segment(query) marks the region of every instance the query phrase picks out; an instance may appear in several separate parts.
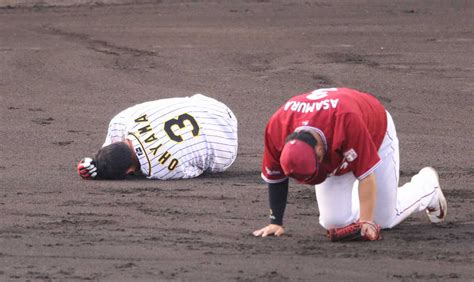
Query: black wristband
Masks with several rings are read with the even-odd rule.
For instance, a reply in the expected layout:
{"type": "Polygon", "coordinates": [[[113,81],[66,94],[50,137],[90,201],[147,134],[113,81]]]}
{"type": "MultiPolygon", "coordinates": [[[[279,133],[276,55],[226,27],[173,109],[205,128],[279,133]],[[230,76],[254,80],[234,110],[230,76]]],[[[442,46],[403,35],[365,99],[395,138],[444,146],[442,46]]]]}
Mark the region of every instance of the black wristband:
{"type": "Polygon", "coordinates": [[[272,224],[283,225],[283,217],[287,202],[288,190],[288,186],[289,180],[287,179],[284,181],[279,183],[273,184],[268,184],[269,197],[270,209],[270,223],[272,224]]]}

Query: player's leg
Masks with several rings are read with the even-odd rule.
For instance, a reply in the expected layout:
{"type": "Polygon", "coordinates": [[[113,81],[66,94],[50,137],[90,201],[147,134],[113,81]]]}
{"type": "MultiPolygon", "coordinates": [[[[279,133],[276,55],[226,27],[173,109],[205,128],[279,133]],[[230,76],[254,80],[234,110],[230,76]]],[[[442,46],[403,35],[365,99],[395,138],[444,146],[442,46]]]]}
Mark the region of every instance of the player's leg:
{"type": "Polygon", "coordinates": [[[377,192],[377,199],[375,215],[375,222],[383,228],[392,228],[401,222],[414,212],[424,211],[429,206],[435,205],[438,201],[436,188],[437,180],[429,173],[426,170],[412,177],[411,181],[398,188],[399,170],[399,155],[398,140],[393,122],[391,116],[387,114],[388,125],[386,137],[379,151],[383,163],[375,170],[378,191],[377,192]]]}
{"type": "Polygon", "coordinates": [[[392,228],[397,215],[397,197],[399,178],[399,143],[394,123],[390,114],[387,111],[387,131],[382,144],[378,152],[382,162],[375,171],[377,187],[377,197],[374,215],[374,221],[383,228],[392,228]]]}
{"type": "Polygon", "coordinates": [[[438,183],[436,176],[426,170],[421,170],[418,174],[414,175],[409,182],[398,188],[397,203],[397,210],[396,215],[393,220],[390,227],[392,227],[400,223],[410,215],[416,212],[424,211],[429,207],[434,207],[438,205],[438,193],[437,189],[438,183]]]}
{"type": "Polygon", "coordinates": [[[316,196],[320,215],[319,220],[320,224],[326,229],[337,227],[342,227],[357,221],[359,213],[358,203],[355,202],[355,207],[353,204],[352,188],[356,179],[352,173],[348,173],[340,176],[335,176],[327,178],[324,182],[318,185],[315,185],[316,196]]]}

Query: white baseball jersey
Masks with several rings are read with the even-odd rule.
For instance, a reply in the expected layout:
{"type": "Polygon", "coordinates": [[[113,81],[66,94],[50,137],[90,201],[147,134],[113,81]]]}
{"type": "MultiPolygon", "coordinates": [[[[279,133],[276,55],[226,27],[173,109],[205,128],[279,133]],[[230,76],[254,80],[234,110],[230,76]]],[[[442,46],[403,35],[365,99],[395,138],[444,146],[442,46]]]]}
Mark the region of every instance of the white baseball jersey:
{"type": "Polygon", "coordinates": [[[136,155],[140,163],[141,172],[148,178],[165,180],[197,177],[204,172],[220,172],[228,168],[234,161],[237,155],[238,141],[237,130],[238,126],[236,117],[226,105],[216,100],[200,94],[196,94],[190,97],[164,99],[142,103],[129,108],[116,115],[110,122],[108,132],[104,146],[127,139],[131,141],[136,155]]]}

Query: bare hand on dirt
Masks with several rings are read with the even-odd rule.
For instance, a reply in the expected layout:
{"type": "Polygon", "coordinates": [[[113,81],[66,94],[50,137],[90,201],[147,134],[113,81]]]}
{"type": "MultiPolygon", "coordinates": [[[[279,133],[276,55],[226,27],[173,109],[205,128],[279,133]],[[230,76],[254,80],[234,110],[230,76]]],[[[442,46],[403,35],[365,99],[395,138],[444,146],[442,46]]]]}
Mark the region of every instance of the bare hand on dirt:
{"type": "Polygon", "coordinates": [[[254,231],[252,234],[257,237],[266,237],[270,235],[273,235],[278,237],[284,234],[284,229],[282,226],[274,224],[270,224],[265,227],[261,229],[254,231]]]}

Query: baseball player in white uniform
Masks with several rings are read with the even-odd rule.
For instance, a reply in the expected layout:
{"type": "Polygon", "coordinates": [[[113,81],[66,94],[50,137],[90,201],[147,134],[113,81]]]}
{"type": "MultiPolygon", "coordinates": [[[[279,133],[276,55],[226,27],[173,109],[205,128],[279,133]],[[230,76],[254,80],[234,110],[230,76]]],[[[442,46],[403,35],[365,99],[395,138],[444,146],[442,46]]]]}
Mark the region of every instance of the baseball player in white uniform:
{"type": "Polygon", "coordinates": [[[126,109],[115,116],[110,122],[105,142],[94,158],[83,158],[78,165],[78,172],[81,177],[87,179],[122,179],[131,173],[143,175],[150,179],[180,179],[197,177],[205,172],[214,173],[223,171],[230,167],[236,158],[238,146],[238,125],[236,117],[226,105],[212,98],[199,94],[189,97],[164,99],[142,103],[126,109]]]}

